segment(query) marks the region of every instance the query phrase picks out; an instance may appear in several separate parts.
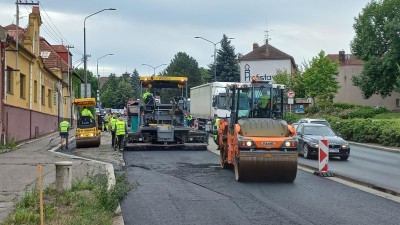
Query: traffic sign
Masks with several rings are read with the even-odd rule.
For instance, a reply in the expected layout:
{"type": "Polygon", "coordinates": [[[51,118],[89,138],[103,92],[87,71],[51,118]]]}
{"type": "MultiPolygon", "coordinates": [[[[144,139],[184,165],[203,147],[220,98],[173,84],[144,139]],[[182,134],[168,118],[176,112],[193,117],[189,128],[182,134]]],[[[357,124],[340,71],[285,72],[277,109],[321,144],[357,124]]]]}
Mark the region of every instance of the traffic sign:
{"type": "Polygon", "coordinates": [[[295,92],[293,90],[289,90],[287,93],[287,97],[290,98],[294,98],[295,96],[295,92]]]}
{"type": "Polygon", "coordinates": [[[294,104],[294,99],[292,98],[288,98],[288,104],[290,105],[294,104]]]}

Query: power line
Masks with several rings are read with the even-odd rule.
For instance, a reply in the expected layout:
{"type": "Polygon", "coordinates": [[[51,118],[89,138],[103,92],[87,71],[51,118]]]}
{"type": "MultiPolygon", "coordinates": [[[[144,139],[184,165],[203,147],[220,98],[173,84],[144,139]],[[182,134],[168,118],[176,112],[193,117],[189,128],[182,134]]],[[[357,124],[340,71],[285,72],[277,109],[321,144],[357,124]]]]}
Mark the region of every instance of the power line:
{"type": "MultiPolygon", "coordinates": [[[[51,18],[48,14],[41,2],[39,2],[40,7],[42,8],[45,13],[45,14],[49,19],[51,23],[55,28],[56,30],[60,35],[62,40],[63,40],[69,45],[73,45],[67,40],[68,39],[64,37],[57,27],[53,22],[51,18]]],[[[79,52],[80,55],[83,55],[82,51],[81,51],[78,49],[76,49],[76,52],[79,52]]]]}

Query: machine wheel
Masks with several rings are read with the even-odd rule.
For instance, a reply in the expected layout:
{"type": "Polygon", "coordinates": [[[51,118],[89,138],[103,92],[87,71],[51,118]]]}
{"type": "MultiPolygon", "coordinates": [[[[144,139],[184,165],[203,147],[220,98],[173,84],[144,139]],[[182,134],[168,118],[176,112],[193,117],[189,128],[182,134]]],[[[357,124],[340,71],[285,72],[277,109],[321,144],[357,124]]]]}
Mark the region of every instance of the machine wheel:
{"type": "Polygon", "coordinates": [[[81,144],[80,145],[77,141],[76,143],[76,147],[77,149],[82,147],[81,144]]]}
{"type": "Polygon", "coordinates": [[[340,156],[340,160],[344,161],[348,160],[349,156],[340,156]]]}
{"type": "Polygon", "coordinates": [[[307,143],[306,142],[303,146],[303,154],[304,158],[309,159],[311,158],[311,156],[309,152],[309,147],[307,143]]]}
{"type": "Polygon", "coordinates": [[[227,169],[229,165],[226,161],[227,155],[227,149],[226,144],[223,149],[220,150],[220,164],[222,169],[227,169]]]}

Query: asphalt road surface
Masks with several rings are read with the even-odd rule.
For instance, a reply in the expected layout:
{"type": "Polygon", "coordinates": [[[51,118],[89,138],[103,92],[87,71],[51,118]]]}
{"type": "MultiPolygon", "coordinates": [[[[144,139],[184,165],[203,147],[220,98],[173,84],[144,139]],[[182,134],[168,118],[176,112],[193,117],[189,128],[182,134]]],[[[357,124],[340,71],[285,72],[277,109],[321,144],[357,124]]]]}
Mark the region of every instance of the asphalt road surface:
{"type": "MultiPolygon", "coordinates": [[[[329,160],[329,170],[336,174],[341,175],[360,181],[380,187],[382,187],[400,193],[400,154],[391,152],[387,152],[370,148],[353,145],[351,145],[351,155],[347,161],[341,161],[337,158],[333,158],[329,160]]],[[[304,159],[303,157],[299,157],[299,163],[318,168],[318,159],[304,159]]]]}
{"type": "MultiPolygon", "coordinates": [[[[235,181],[233,170],[224,170],[219,167],[219,156],[208,151],[130,151],[124,153],[125,162],[130,180],[139,182],[141,186],[132,192],[121,204],[125,224],[144,224],[148,225],[167,224],[181,225],[193,224],[308,224],[400,224],[398,214],[400,210],[400,204],[311,174],[299,169],[295,183],[276,183],[260,182],[242,183],[235,181]]],[[[356,156],[352,155],[349,162],[356,156]]]]}

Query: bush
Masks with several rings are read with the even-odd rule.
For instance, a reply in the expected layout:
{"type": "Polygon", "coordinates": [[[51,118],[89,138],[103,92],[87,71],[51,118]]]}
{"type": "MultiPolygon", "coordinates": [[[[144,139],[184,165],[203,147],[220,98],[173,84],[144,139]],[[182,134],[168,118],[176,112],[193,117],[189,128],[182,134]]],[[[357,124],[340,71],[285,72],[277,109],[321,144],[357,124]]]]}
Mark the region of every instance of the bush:
{"type": "Polygon", "coordinates": [[[286,113],[284,117],[284,120],[289,124],[291,124],[298,121],[300,119],[304,117],[304,115],[303,114],[287,113],[286,113]]]}

